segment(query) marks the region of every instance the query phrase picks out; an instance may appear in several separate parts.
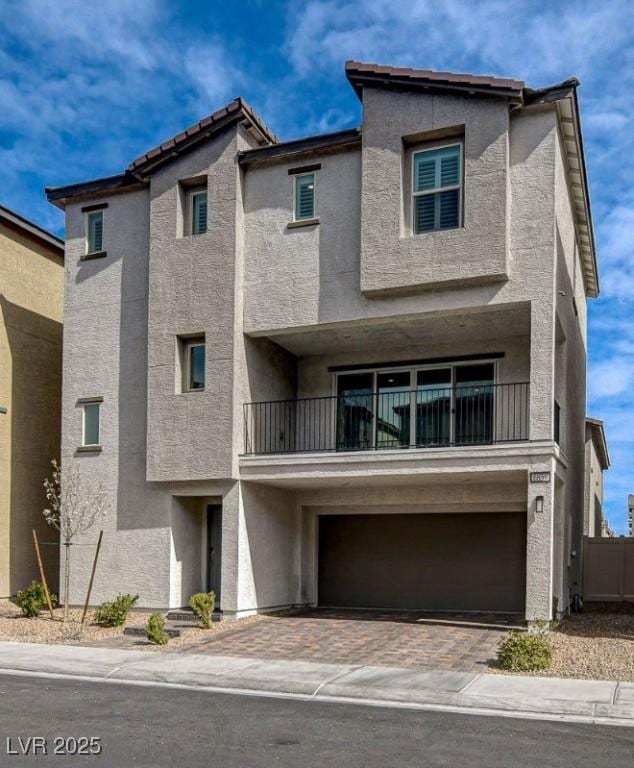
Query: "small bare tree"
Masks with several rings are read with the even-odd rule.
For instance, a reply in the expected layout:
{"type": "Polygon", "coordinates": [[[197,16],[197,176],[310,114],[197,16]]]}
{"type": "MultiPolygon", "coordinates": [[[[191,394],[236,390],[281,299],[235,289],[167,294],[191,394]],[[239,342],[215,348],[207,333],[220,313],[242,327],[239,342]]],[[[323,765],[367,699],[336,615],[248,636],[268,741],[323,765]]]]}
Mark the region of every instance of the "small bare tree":
{"type": "Polygon", "coordinates": [[[104,517],[109,507],[106,491],[101,484],[85,491],[82,487],[79,467],[75,465],[61,467],[54,459],[52,476],[44,481],[45,494],[49,505],[43,512],[46,522],[59,531],[65,551],[64,580],[64,606],[63,621],[66,622],[68,617],[69,593],[71,566],[71,548],[76,537],[85,533],[100,519],[104,517]]]}

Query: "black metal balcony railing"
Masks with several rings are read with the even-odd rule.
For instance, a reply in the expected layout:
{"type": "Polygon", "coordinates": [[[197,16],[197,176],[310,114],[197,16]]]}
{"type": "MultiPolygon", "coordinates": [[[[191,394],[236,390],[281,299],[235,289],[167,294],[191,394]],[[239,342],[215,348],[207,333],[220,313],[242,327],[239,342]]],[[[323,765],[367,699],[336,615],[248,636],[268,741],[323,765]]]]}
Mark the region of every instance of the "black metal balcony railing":
{"type": "Polygon", "coordinates": [[[529,440],[529,383],[509,384],[472,384],[466,386],[351,394],[337,396],[250,403],[244,405],[246,455],[305,452],[371,450],[477,445],[529,440]]]}

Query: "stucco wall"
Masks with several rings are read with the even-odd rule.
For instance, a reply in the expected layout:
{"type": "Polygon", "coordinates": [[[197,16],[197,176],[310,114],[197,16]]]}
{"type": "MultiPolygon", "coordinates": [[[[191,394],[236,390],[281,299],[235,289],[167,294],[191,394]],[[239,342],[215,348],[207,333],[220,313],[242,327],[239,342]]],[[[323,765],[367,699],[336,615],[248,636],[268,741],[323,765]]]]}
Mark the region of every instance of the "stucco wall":
{"type": "Polygon", "coordinates": [[[238,149],[235,130],[228,130],[196,150],[158,170],[151,178],[150,208],[148,343],[148,450],[147,479],[152,480],[189,480],[229,477],[232,471],[233,411],[234,279],[236,251],[236,154],[238,149]],[[181,393],[177,391],[175,368],[177,335],[204,333],[206,342],[206,377],[204,390],[181,393]],[[206,176],[208,200],[208,229],[204,235],[178,237],[179,181],[201,176],[206,176]]]}
{"type": "Polygon", "coordinates": [[[438,344],[429,341],[416,345],[407,345],[397,348],[388,348],[362,352],[350,352],[328,355],[316,355],[301,357],[298,362],[298,397],[314,397],[333,395],[334,374],[327,369],[332,366],[351,366],[376,363],[386,359],[397,364],[399,360],[407,361],[434,358],[448,358],[463,355],[497,353],[503,353],[503,357],[496,360],[495,364],[498,383],[519,383],[528,381],[530,376],[530,358],[529,339],[527,335],[517,337],[482,339],[468,343],[438,344]]]}
{"type": "Polygon", "coordinates": [[[223,584],[222,605],[223,613],[230,618],[272,608],[298,604],[300,600],[301,543],[300,536],[300,519],[295,503],[295,496],[293,492],[240,481],[223,499],[223,555],[222,574],[223,584]]]}
{"type": "Polygon", "coordinates": [[[186,607],[191,595],[204,590],[206,574],[206,549],[204,549],[206,526],[206,505],[204,499],[197,497],[175,497],[172,501],[170,520],[171,537],[170,596],[169,605],[173,607],[186,607]]]}
{"type": "Polygon", "coordinates": [[[505,278],[508,272],[507,211],[508,138],[509,116],[508,106],[503,100],[402,92],[380,88],[365,87],[363,91],[363,152],[361,210],[361,290],[378,291],[417,286],[426,287],[446,282],[505,278]],[[409,163],[403,164],[403,142],[405,137],[416,143],[414,136],[464,125],[464,203],[463,226],[457,229],[414,236],[406,224],[409,205],[406,183],[411,171],[409,163]]]}
{"type": "Polygon", "coordinates": [[[600,525],[597,513],[597,501],[603,507],[604,494],[603,471],[596,448],[589,429],[586,432],[585,457],[584,509],[583,535],[588,536],[602,535],[598,530],[597,521],[600,525]]]}
{"type": "MultiPolygon", "coordinates": [[[[290,230],[286,226],[292,219],[292,182],[287,170],[312,160],[248,167],[245,179],[245,240],[244,331],[252,335],[268,335],[333,323],[361,323],[366,320],[399,316],[419,316],[426,313],[525,301],[553,303],[554,140],[557,121],[553,110],[534,113],[515,114],[510,120],[509,149],[491,149],[498,161],[505,159],[507,171],[496,171],[493,176],[503,175],[505,188],[501,201],[491,204],[491,194],[474,181],[468,192],[474,211],[484,206],[483,222],[495,214],[509,234],[494,226],[492,235],[485,229],[480,233],[487,252],[493,248],[492,264],[495,260],[497,232],[509,254],[509,279],[504,282],[468,282],[418,294],[413,285],[393,295],[365,295],[361,290],[361,153],[357,150],[318,157],[322,167],[316,174],[320,225],[290,230]]],[[[389,227],[364,219],[363,227],[372,231],[382,260],[376,275],[397,270],[391,256],[402,239],[389,227]]],[[[428,259],[422,254],[416,256],[420,269],[428,269],[428,259]]],[[[444,282],[445,264],[436,264],[440,282],[444,282]]],[[[467,270],[473,262],[470,256],[461,256],[467,270]]],[[[544,314],[538,305],[537,318],[544,314]]],[[[493,123],[500,117],[495,109],[493,123]]],[[[415,239],[423,243],[427,235],[415,239]]]]}
{"type": "MultiPolygon", "coordinates": [[[[292,213],[292,167],[309,161],[273,163],[239,169],[235,153],[251,144],[241,130],[225,132],[153,173],[150,190],[108,198],[105,236],[108,259],[79,264],[84,232],[79,206],[69,206],[67,285],[70,325],[65,363],[70,379],[64,401],[64,456],[72,457],[79,438],[79,396],[103,395],[103,453],[77,458],[90,479],[103,478],[112,496],[114,512],[105,524],[104,569],[97,579],[95,600],[119,590],[143,592],[146,605],[174,604],[193,584],[179,570],[175,542],[179,535],[193,547],[197,527],[174,516],[181,483],[221,481],[223,488],[223,608],[229,615],[298,602],[304,537],[292,492],[238,482],[244,402],[331,392],[330,365],[383,360],[501,351],[500,381],[531,381],[530,438],[552,442],[554,394],[579,399],[567,413],[575,423],[564,436],[569,463],[578,462],[576,411],[585,395],[572,381],[578,375],[581,333],[564,305],[555,301],[556,290],[580,296],[574,257],[569,254],[570,229],[561,200],[556,115],[552,106],[512,114],[499,101],[395,94],[371,89],[366,93],[363,150],[320,155],[317,176],[318,225],[289,230],[292,213]],[[465,228],[418,238],[402,237],[402,135],[465,124],[465,228]],[[528,316],[520,334],[490,334],[441,342],[433,338],[359,351],[334,343],[328,354],[294,355],[306,331],[344,330],[362,339],[371,324],[421,322],[441,314],[449,320],[483,308],[525,310],[528,316]],[[205,332],[207,347],[206,390],[179,395],[176,380],[176,336],[205,332]],[[199,237],[179,236],[179,180],[206,176],[209,201],[208,233],[199,237]],[[555,363],[556,313],[567,345],[555,363]],[[556,229],[565,245],[557,261],[556,229]],[[103,574],[115,575],[106,585],[103,574]]],[[[534,468],[553,473],[550,484],[521,489],[528,510],[527,607],[529,618],[549,618],[553,588],[565,592],[563,578],[556,582],[553,564],[554,531],[563,543],[556,511],[554,459],[534,468]],[[545,496],[544,513],[531,514],[536,494],[545,496]]],[[[573,505],[579,476],[576,468],[562,498],[573,505]]],[[[89,555],[76,552],[85,574],[89,555]]]]}
{"type": "MultiPolygon", "coordinates": [[[[45,523],[42,513],[45,502],[42,485],[51,468],[50,461],[60,455],[62,325],[63,311],[63,260],[59,252],[0,224],[0,406],[7,410],[0,414],[0,597],[14,594],[39,576],[32,540],[32,528],[36,529],[41,541],[55,541],[55,532],[45,523]]],[[[53,588],[57,587],[58,554],[56,547],[42,547],[46,571],[53,588]]]]}
{"type": "MultiPolygon", "coordinates": [[[[86,489],[101,482],[108,495],[110,506],[106,519],[82,537],[80,544],[93,545],[100,527],[104,528],[104,539],[92,597],[94,604],[113,597],[120,591],[141,595],[140,605],[151,607],[165,607],[170,599],[170,522],[171,499],[168,493],[146,482],[146,423],[148,244],[149,195],[146,190],[105,198],[104,245],[108,255],[103,259],[79,261],[85,250],[85,223],[80,204],[67,207],[66,295],[64,343],[63,461],[77,463],[86,489]],[[76,453],[81,441],[81,409],[78,398],[102,395],[101,420],[102,453],[76,453]]],[[[83,602],[93,554],[93,546],[77,546],[72,549],[73,573],[70,597],[71,603],[83,602]]]]}
{"type": "MultiPolygon", "coordinates": [[[[508,132],[500,140],[509,151],[493,140],[501,120],[497,107],[493,108],[491,157],[508,159],[508,171],[497,170],[492,175],[506,187],[499,201],[487,190],[469,205],[488,209],[483,221],[494,212],[504,224],[504,231],[479,232],[494,264],[498,247],[508,248],[509,280],[482,284],[476,281],[421,293],[406,290],[394,295],[364,295],[361,290],[361,244],[358,235],[362,226],[360,215],[360,152],[349,152],[321,157],[322,168],[317,172],[318,199],[328,201],[328,209],[319,208],[320,225],[306,229],[286,230],[291,214],[291,186],[287,169],[299,163],[262,166],[247,170],[245,185],[245,260],[244,331],[251,335],[266,335],[284,345],[284,334],[332,324],[354,333],[363,333],[363,322],[394,317],[423,317],[430,313],[531,301],[531,436],[535,439],[552,439],[554,299],[555,283],[554,271],[555,153],[557,129],[554,108],[513,114],[508,132]],[[508,211],[508,218],[499,215],[499,206],[508,211]]],[[[373,230],[384,267],[377,267],[378,275],[393,269],[392,251],[400,245],[395,229],[363,220],[363,227],[373,230]]],[[[469,196],[482,191],[474,179],[469,196]]],[[[487,133],[474,129],[481,142],[487,133]]]]}
{"type": "Polygon", "coordinates": [[[581,263],[576,241],[573,215],[565,171],[561,139],[559,135],[555,147],[555,203],[557,246],[556,253],[556,313],[558,324],[565,339],[559,346],[555,361],[555,379],[558,389],[556,395],[561,408],[561,445],[569,464],[563,491],[564,523],[561,528],[563,573],[559,605],[564,611],[568,603],[569,591],[581,592],[582,547],[584,506],[586,374],[586,305],[581,263]]]}
{"type": "Polygon", "coordinates": [[[307,161],[286,162],[262,167],[249,168],[246,173],[244,206],[245,218],[245,323],[247,331],[279,327],[312,325],[338,318],[347,310],[340,305],[342,294],[356,297],[359,291],[360,216],[361,192],[361,154],[358,150],[318,157],[321,168],[316,174],[316,208],[321,223],[310,227],[289,229],[287,225],[293,221],[293,177],[287,173],[289,169],[305,165],[307,161]]]}

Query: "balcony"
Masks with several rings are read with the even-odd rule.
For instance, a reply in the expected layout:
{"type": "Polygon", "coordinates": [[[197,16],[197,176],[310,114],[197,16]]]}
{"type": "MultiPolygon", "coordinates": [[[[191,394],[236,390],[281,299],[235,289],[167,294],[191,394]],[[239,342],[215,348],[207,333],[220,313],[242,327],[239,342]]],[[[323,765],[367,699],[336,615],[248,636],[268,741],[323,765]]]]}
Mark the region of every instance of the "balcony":
{"type": "Polygon", "coordinates": [[[351,391],[335,396],[249,403],[244,406],[245,430],[245,455],[288,454],[311,452],[343,452],[398,449],[460,447],[529,441],[529,383],[522,382],[506,384],[472,384],[467,386],[402,388],[385,392],[351,391]]]}

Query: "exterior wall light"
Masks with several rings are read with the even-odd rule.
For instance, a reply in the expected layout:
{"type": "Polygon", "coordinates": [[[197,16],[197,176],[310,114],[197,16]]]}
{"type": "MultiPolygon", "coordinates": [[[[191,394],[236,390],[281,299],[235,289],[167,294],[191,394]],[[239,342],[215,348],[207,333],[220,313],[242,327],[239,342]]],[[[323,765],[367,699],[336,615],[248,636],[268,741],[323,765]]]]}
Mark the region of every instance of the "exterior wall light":
{"type": "Polygon", "coordinates": [[[544,496],[540,495],[535,497],[535,510],[537,514],[542,514],[544,510],[544,496]]]}

